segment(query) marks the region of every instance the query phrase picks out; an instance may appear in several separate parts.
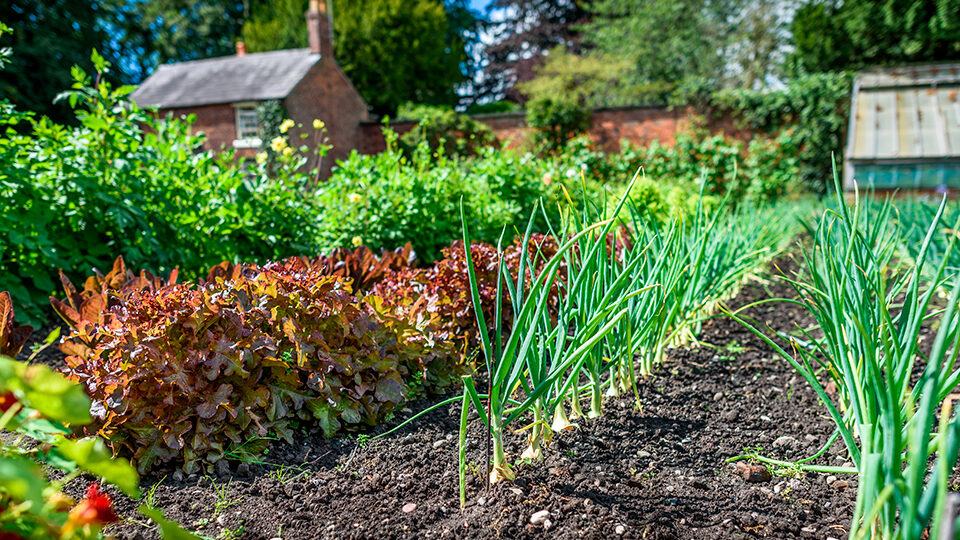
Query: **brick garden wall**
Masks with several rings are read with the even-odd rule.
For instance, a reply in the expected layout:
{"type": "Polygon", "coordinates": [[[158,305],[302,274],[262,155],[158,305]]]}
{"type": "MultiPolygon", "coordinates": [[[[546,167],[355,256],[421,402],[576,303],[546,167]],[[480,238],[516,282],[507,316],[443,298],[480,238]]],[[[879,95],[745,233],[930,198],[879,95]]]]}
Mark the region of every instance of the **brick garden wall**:
{"type": "MultiPolygon", "coordinates": [[[[594,109],[591,119],[591,126],[587,134],[598,147],[608,152],[619,152],[621,139],[636,145],[646,145],[654,141],[669,145],[675,142],[677,133],[689,128],[698,113],[692,108],[670,108],[666,106],[638,106],[594,109]]],[[[475,119],[489,126],[503,145],[510,147],[518,144],[533,131],[526,124],[524,112],[511,113],[475,115],[475,119]]],[[[362,127],[363,135],[360,153],[376,153],[382,151],[385,147],[380,124],[376,122],[363,122],[362,127]]],[[[706,127],[712,132],[723,132],[734,137],[748,139],[752,136],[750,132],[738,129],[731,118],[710,118],[706,127]]],[[[417,122],[400,120],[391,123],[391,127],[400,135],[416,127],[417,122]]]]}

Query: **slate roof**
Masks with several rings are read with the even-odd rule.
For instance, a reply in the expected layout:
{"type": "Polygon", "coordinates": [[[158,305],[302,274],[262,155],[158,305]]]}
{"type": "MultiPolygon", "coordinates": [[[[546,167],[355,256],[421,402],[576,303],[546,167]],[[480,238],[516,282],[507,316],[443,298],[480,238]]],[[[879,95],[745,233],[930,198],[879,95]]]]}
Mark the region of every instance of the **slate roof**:
{"type": "Polygon", "coordinates": [[[309,49],[291,49],[259,53],[251,53],[241,56],[231,56],[162,65],[132,94],[132,98],[140,107],[173,108],[285,98],[320,59],[320,54],[311,54],[309,49]]]}

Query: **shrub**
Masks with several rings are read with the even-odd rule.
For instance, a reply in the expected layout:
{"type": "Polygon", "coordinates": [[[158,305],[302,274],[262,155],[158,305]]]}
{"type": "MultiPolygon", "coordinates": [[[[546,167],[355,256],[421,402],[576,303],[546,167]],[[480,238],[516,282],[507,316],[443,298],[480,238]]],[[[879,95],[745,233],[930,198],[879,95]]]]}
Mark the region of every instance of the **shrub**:
{"type": "MultiPolygon", "coordinates": [[[[74,280],[90,268],[107,267],[118,254],[137,267],[159,272],[180,266],[189,277],[225,259],[265,260],[314,251],[318,210],[310,193],[302,188],[310,179],[296,171],[307,159],[298,153],[277,157],[280,165],[274,173],[263,164],[236,164],[232,153],[201,152],[203,137],[189,133],[192,118],[161,120],[132,104],[127,97],[133,87],[113,87],[101,80],[96,84],[80,69],[74,69],[75,86],[65,97],[77,115],[78,127],[65,126],[15,110],[7,103],[0,104],[0,199],[14,202],[0,216],[0,234],[10,241],[0,243],[0,290],[8,290],[28,322],[39,323],[45,318],[40,309],[55,288],[55,268],[60,268],[74,280]]],[[[94,55],[99,77],[106,68],[105,61],[94,55]]]]}
{"type": "Polygon", "coordinates": [[[420,121],[416,127],[401,136],[402,148],[408,155],[412,154],[421,143],[425,143],[432,152],[441,152],[448,156],[464,157],[477,155],[482,147],[498,147],[499,143],[492,129],[467,115],[458,113],[449,107],[405,104],[398,112],[401,118],[420,121]]]}
{"type": "Polygon", "coordinates": [[[428,316],[411,325],[409,318],[375,308],[379,301],[372,297],[369,304],[353,295],[347,280],[327,274],[325,267],[294,258],[278,263],[225,267],[204,285],[167,284],[157,288],[143,280],[126,281],[125,288],[102,293],[94,285],[79,292],[65,280],[67,294],[74,305],[51,300],[72,331],[61,343],[70,376],[83,384],[93,401],[94,428],[118,451],[133,457],[141,471],[159,463],[180,462],[191,473],[252,441],[276,434],[291,443],[296,422],[313,422],[327,435],[358,425],[374,425],[420,389],[419,380],[440,388],[458,376],[458,359],[442,344],[426,343],[417,334],[435,321],[428,316]]]}
{"type": "Polygon", "coordinates": [[[571,139],[576,135],[585,132],[589,127],[591,114],[590,110],[577,102],[548,97],[543,97],[527,102],[527,124],[535,130],[535,143],[545,152],[555,152],[559,150],[571,139]]]}

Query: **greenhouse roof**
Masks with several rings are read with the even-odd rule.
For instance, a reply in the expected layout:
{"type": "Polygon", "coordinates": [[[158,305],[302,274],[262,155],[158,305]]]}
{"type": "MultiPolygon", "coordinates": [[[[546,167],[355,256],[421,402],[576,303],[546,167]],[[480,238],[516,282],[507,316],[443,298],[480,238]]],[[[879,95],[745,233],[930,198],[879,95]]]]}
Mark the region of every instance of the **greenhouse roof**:
{"type": "Polygon", "coordinates": [[[960,67],[960,63],[952,63],[898,68],[874,69],[861,72],[856,76],[851,104],[851,113],[847,158],[854,161],[908,160],[913,161],[928,161],[960,158],[960,67]]]}

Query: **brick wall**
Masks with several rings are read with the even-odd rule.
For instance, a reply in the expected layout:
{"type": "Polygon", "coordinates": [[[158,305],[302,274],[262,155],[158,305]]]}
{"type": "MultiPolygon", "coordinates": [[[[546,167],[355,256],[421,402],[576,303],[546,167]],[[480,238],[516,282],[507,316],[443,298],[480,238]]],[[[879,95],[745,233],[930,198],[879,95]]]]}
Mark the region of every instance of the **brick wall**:
{"type": "MultiPolygon", "coordinates": [[[[677,133],[689,128],[697,113],[691,108],[679,108],[671,109],[665,106],[638,106],[594,109],[591,119],[591,126],[587,134],[599,148],[609,152],[619,152],[621,140],[625,139],[636,145],[645,145],[655,141],[669,145],[674,143],[677,133]]],[[[515,146],[533,131],[527,127],[524,112],[476,115],[475,119],[489,126],[504,146],[515,146]]],[[[376,122],[363,122],[363,139],[359,150],[363,153],[374,153],[382,151],[385,147],[380,124],[376,122]]],[[[751,133],[737,129],[731,118],[711,118],[706,127],[713,132],[722,131],[737,138],[749,138],[751,133]]],[[[401,135],[416,126],[415,121],[391,122],[391,127],[401,135]]]]}
{"type": "MultiPolygon", "coordinates": [[[[196,116],[196,121],[193,127],[195,132],[203,132],[207,137],[205,147],[214,150],[229,149],[233,148],[233,142],[236,138],[235,110],[232,104],[218,104],[214,105],[174,109],[161,111],[162,117],[171,112],[176,117],[192,114],[196,116]]],[[[249,156],[256,152],[252,149],[239,149],[238,154],[249,156]]]]}
{"type": "MultiPolygon", "coordinates": [[[[303,125],[308,137],[304,142],[310,146],[317,144],[316,133],[311,126],[314,119],[321,119],[326,125],[329,142],[334,147],[321,163],[321,177],[327,177],[335,161],[346,158],[352,150],[361,148],[363,144],[362,122],[368,119],[367,105],[337,64],[331,59],[325,58],[316,64],[283,102],[290,118],[303,125]]],[[[293,144],[300,144],[299,132],[292,130],[290,138],[293,144]]],[[[312,162],[307,166],[314,166],[312,162]]]]}

